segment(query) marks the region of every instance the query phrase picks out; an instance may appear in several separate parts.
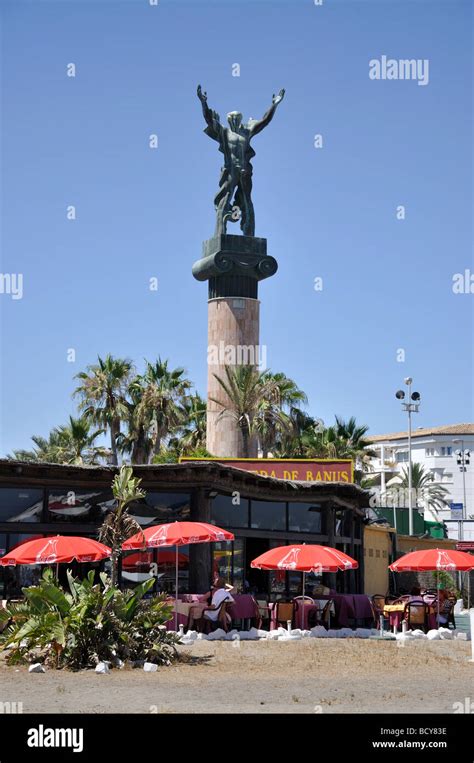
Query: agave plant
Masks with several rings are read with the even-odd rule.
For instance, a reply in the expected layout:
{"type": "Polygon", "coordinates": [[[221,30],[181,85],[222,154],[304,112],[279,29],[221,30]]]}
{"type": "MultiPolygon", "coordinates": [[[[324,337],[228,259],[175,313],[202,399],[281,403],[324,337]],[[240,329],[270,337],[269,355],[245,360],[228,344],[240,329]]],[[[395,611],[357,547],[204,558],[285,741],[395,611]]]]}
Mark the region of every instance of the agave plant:
{"type": "Polygon", "coordinates": [[[162,625],[171,618],[172,609],[160,596],[147,600],[142,599],[154,583],[151,578],[132,590],[123,592],[112,586],[106,575],[101,573],[99,585],[94,583],[94,570],[83,580],[75,579],[68,570],[69,592],[65,592],[58,584],[50,569],[46,569],[38,585],[23,589],[24,602],[10,604],[6,609],[0,610],[0,624],[7,623],[0,636],[0,645],[8,651],[7,660],[10,664],[40,659],[57,668],[66,667],[74,669],[93,667],[100,661],[115,663],[119,660],[148,660],[158,663],[169,663],[176,655],[176,635],[166,632],[162,625]]]}

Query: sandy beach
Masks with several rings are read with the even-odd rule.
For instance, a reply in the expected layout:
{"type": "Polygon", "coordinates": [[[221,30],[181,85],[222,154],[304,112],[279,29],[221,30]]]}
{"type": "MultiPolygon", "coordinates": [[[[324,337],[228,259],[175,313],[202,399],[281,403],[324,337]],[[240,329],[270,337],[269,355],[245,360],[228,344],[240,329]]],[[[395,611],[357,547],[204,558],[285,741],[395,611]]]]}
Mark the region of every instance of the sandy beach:
{"type": "Polygon", "coordinates": [[[8,667],[2,658],[0,665],[1,701],[23,702],[23,713],[243,713],[247,712],[268,713],[453,713],[453,704],[473,695],[474,664],[468,661],[471,647],[469,643],[456,641],[412,642],[400,647],[396,643],[354,639],[340,640],[309,639],[298,642],[243,642],[237,647],[228,642],[197,642],[192,646],[179,648],[183,659],[169,667],[160,667],[156,673],[146,673],[141,669],[112,670],[109,675],[98,675],[91,671],[76,672],[48,670],[45,674],[29,674],[26,666],[8,667]]]}

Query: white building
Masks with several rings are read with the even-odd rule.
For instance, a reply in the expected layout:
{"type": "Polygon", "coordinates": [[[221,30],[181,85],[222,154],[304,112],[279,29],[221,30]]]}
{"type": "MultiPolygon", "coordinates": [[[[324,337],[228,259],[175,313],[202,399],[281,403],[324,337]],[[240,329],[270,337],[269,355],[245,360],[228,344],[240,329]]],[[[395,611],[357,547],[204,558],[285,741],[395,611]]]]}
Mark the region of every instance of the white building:
{"type": "MultiPolygon", "coordinates": [[[[455,424],[430,428],[420,428],[412,430],[412,462],[421,464],[427,472],[432,474],[435,483],[443,486],[448,492],[446,499],[454,504],[458,504],[458,509],[447,508],[434,513],[425,506],[425,519],[429,521],[447,521],[450,537],[458,537],[459,527],[455,519],[459,518],[459,504],[465,505],[465,518],[474,520],[474,424],[455,424]],[[464,474],[458,463],[458,453],[470,451],[470,457],[464,474]]],[[[380,476],[380,493],[384,494],[387,489],[393,486],[400,480],[396,479],[408,464],[408,432],[398,432],[389,434],[368,437],[372,448],[378,455],[371,460],[372,474],[380,476]]],[[[464,540],[474,539],[474,521],[464,524],[464,540]]]]}

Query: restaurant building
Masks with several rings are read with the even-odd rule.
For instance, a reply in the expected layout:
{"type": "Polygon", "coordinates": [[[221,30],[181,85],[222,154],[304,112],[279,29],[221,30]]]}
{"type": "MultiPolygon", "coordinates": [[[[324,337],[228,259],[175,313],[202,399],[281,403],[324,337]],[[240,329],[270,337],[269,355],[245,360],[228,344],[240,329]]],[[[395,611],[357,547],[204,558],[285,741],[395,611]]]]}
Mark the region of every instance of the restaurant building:
{"type": "MultiPolygon", "coordinates": [[[[175,464],[134,466],[134,475],[141,478],[146,497],[130,506],[130,514],[144,527],[179,520],[210,522],[233,532],[235,539],[233,543],[195,544],[179,548],[179,585],[182,592],[203,592],[208,590],[212,575],[219,573],[239,590],[286,598],[301,593],[301,574],[293,572],[267,572],[250,568],[250,561],[272,547],[295,543],[314,543],[338,548],[359,561],[359,570],[322,576],[322,580],[308,575],[308,593],[317,580],[341,592],[360,593],[364,590],[364,569],[363,526],[370,493],[349,482],[289,480],[267,476],[209,460],[175,464]]],[[[111,485],[117,467],[99,466],[75,466],[0,460],[0,555],[31,537],[66,534],[96,537],[105,514],[114,507],[111,485]]],[[[172,590],[174,577],[173,549],[158,549],[141,556],[123,557],[122,580],[132,582],[149,573],[153,563],[159,590],[172,590]]],[[[29,584],[32,568],[0,568],[0,597],[13,595],[22,585],[29,584]]]]}

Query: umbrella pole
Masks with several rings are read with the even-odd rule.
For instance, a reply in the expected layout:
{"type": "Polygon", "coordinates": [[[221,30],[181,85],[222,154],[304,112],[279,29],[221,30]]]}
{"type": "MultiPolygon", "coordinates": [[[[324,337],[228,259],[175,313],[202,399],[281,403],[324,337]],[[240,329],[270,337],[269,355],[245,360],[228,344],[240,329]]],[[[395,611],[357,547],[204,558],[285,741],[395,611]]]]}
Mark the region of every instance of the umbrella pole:
{"type": "Polygon", "coordinates": [[[175,550],[176,548],[175,565],[175,631],[178,632],[178,545],[176,545],[175,550]]]}
{"type": "Polygon", "coordinates": [[[304,630],[304,618],[305,596],[305,573],[303,570],[302,577],[302,607],[301,626],[301,630],[304,630]]]}
{"type": "Polygon", "coordinates": [[[439,572],[437,567],[436,574],[436,578],[437,598],[437,627],[439,630],[439,598],[440,594],[439,583],[439,572]]]}

